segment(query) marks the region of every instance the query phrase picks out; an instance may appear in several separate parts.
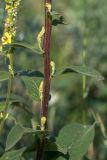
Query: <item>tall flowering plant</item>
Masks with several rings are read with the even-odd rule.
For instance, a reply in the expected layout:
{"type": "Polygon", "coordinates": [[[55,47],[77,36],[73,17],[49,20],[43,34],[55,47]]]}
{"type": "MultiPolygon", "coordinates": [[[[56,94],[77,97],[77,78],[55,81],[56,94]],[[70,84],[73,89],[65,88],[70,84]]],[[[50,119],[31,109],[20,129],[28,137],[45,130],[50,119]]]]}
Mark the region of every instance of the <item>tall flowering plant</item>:
{"type": "MultiPolygon", "coordinates": [[[[4,21],[4,29],[2,37],[0,43],[0,56],[3,56],[8,59],[8,71],[0,71],[0,83],[5,82],[3,81],[8,80],[7,94],[5,98],[5,101],[2,105],[0,101],[0,137],[1,139],[5,131],[5,124],[10,118],[14,121],[14,125],[10,131],[7,137],[5,146],[0,156],[0,160],[46,160],[80,160],[84,156],[87,151],[89,146],[93,141],[95,131],[94,127],[96,123],[89,125],[84,125],[76,123],[72,123],[65,126],[60,130],[58,137],[54,137],[54,142],[52,138],[51,139],[52,132],[49,127],[49,101],[51,97],[51,82],[54,78],[63,74],[71,73],[75,73],[80,74],[101,80],[103,78],[101,74],[95,70],[85,65],[72,66],[62,69],[58,72],[56,69],[55,62],[51,60],[51,42],[52,26],[57,27],[55,26],[62,25],[67,25],[63,16],[58,12],[53,10],[52,5],[52,0],[44,0],[44,8],[45,12],[44,19],[45,23],[42,28],[38,34],[37,38],[38,48],[29,44],[24,43],[14,42],[14,39],[16,35],[16,31],[17,27],[16,22],[17,18],[18,10],[21,0],[5,0],[5,5],[6,17],[4,21]],[[24,83],[30,99],[33,101],[40,101],[41,103],[39,120],[36,122],[31,120],[36,118],[34,112],[33,114],[30,104],[30,111],[27,104],[23,102],[22,97],[20,99],[16,96],[19,102],[24,105],[20,108],[23,109],[32,116],[32,119],[29,118],[27,122],[30,121],[33,127],[26,127],[21,124],[17,122],[17,117],[13,116],[8,110],[10,106],[11,101],[12,83],[13,78],[18,75],[24,83]],[[38,70],[28,71],[30,70],[18,71],[14,72],[13,59],[13,52],[16,47],[21,47],[29,49],[33,52],[41,55],[43,59],[43,63],[44,71],[42,72],[38,70]],[[33,139],[33,143],[29,138],[29,145],[25,145],[25,140],[23,144],[23,138],[25,134],[27,137],[29,133],[31,139],[33,139]],[[39,84],[36,83],[37,79],[38,78],[42,79],[39,84]],[[17,144],[20,140],[22,143],[17,144]]],[[[95,118],[99,121],[99,117],[95,118]]]]}

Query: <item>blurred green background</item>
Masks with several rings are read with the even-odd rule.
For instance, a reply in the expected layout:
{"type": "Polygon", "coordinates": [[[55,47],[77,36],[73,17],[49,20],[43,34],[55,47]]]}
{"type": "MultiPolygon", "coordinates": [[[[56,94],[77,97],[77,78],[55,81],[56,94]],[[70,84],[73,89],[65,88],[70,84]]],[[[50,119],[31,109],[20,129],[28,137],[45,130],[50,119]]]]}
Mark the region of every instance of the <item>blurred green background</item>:
{"type": "MultiPolygon", "coordinates": [[[[87,94],[86,98],[83,98],[82,79],[82,75],[73,74],[69,74],[65,75],[52,79],[51,92],[51,99],[49,103],[49,115],[50,119],[49,124],[50,127],[53,131],[53,135],[57,135],[60,128],[65,124],[69,122],[79,122],[85,124],[89,124],[95,121],[90,111],[92,109],[100,114],[100,115],[106,129],[107,123],[107,1],[105,0],[68,0],[64,1],[60,0],[53,0],[53,10],[57,11],[63,15],[68,25],[63,25],[53,26],[52,38],[51,45],[51,59],[55,62],[56,66],[56,70],[67,66],[85,64],[92,67],[96,69],[106,78],[102,81],[98,81],[95,79],[87,78],[87,94]],[[83,55],[84,51],[86,53],[85,60],[83,55]]],[[[33,45],[37,45],[37,41],[36,38],[41,28],[44,24],[44,11],[43,4],[44,4],[42,0],[22,0],[21,7],[20,5],[17,26],[17,34],[16,41],[26,42],[33,45]]],[[[43,58],[39,55],[32,53],[28,50],[22,49],[17,49],[14,55],[14,71],[27,70],[39,70],[43,71],[43,58]]],[[[96,126],[96,134],[93,146],[89,151],[88,155],[91,160],[107,160],[107,140],[103,136],[100,127],[96,126]]],[[[13,93],[25,98],[30,107],[28,107],[33,113],[36,111],[35,115],[37,120],[39,116],[39,111],[40,105],[38,102],[32,101],[26,92],[21,80],[18,77],[14,79],[13,86],[13,93]]],[[[13,107],[14,111],[13,115],[17,117],[17,121],[19,121],[26,126],[30,126],[31,124],[30,120],[26,120],[32,116],[21,110],[22,105],[18,104],[20,107],[13,107]]],[[[4,6],[4,2],[0,2],[0,37],[2,36],[3,28],[3,18],[5,15],[4,6]]],[[[2,97],[6,94],[7,82],[0,84],[0,96],[2,97]]],[[[0,59],[0,70],[7,69],[6,61],[0,59]]],[[[10,120],[6,126],[7,132],[8,134],[9,129],[13,124],[10,120]]],[[[6,134],[2,139],[0,139],[1,143],[5,140],[6,134]]],[[[3,147],[1,144],[0,148],[2,153],[3,147]]]]}

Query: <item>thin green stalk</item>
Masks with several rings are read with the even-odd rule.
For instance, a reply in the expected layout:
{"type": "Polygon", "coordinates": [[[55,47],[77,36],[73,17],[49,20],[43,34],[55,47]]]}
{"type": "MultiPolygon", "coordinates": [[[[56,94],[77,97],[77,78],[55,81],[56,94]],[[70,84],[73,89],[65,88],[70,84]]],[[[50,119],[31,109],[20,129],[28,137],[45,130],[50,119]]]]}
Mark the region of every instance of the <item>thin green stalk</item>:
{"type": "Polygon", "coordinates": [[[2,132],[4,125],[7,115],[7,111],[9,106],[9,102],[11,94],[12,85],[13,73],[13,58],[12,51],[13,53],[13,48],[10,48],[7,56],[9,60],[9,66],[8,64],[9,71],[9,75],[8,86],[6,99],[4,111],[3,115],[3,119],[1,120],[0,129],[0,134],[2,132]]]}
{"type": "MultiPolygon", "coordinates": [[[[20,4],[21,0],[9,1],[6,0],[5,2],[6,2],[5,10],[7,14],[4,25],[4,30],[3,35],[1,39],[0,51],[2,54],[3,46],[7,44],[11,44],[13,41],[16,34],[16,21],[18,8],[20,4]]],[[[13,49],[15,48],[11,47],[10,47],[7,54],[7,58],[9,59],[9,63],[8,67],[9,71],[9,75],[8,86],[6,100],[5,107],[1,121],[0,126],[0,133],[2,130],[5,122],[5,118],[6,119],[8,115],[7,112],[9,104],[10,96],[11,96],[12,82],[13,74],[14,76],[13,69],[13,49]]]]}
{"type": "MultiPolygon", "coordinates": [[[[86,65],[86,61],[87,49],[87,42],[88,32],[87,27],[88,29],[87,22],[87,4],[86,0],[84,0],[84,34],[83,47],[83,55],[82,53],[83,59],[83,65],[85,66],[86,65]]],[[[86,98],[87,94],[87,78],[84,74],[82,77],[83,91],[83,98],[86,98]]]]}
{"type": "MultiPolygon", "coordinates": [[[[9,74],[9,76],[8,87],[6,100],[5,107],[5,111],[6,113],[9,105],[9,102],[11,94],[12,84],[13,75],[10,69],[9,74]]],[[[13,71],[13,66],[12,68],[13,64],[14,63],[12,63],[11,68],[13,71]]],[[[11,56],[11,62],[13,61],[12,58],[12,53],[11,56]]]]}

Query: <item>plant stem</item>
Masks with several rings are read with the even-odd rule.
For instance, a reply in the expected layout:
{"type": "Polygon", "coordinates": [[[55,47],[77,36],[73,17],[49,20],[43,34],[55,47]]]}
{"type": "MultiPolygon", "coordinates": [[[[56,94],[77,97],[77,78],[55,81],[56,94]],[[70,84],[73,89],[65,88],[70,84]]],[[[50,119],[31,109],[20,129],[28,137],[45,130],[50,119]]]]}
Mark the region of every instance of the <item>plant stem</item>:
{"type": "Polygon", "coordinates": [[[9,75],[8,86],[6,99],[4,113],[3,114],[3,118],[0,124],[0,134],[2,132],[5,121],[7,114],[7,112],[9,104],[10,97],[11,95],[12,83],[13,73],[12,75],[13,67],[13,58],[12,51],[13,53],[13,48],[10,48],[8,52],[8,57],[9,55],[8,59],[9,57],[9,66],[11,67],[8,67],[12,69],[10,70],[9,68],[9,75]]]}
{"type": "Polygon", "coordinates": [[[44,160],[44,150],[43,152],[44,146],[45,138],[43,134],[38,140],[37,153],[36,160],[44,160]]]}
{"type": "MultiPolygon", "coordinates": [[[[52,22],[50,18],[49,17],[49,11],[47,7],[46,6],[47,3],[51,5],[52,7],[52,0],[45,0],[45,4],[44,2],[45,8],[45,31],[43,43],[44,57],[44,79],[43,92],[42,107],[42,115],[40,115],[46,117],[46,120],[48,120],[48,103],[49,99],[50,85],[51,76],[50,71],[50,44],[51,38],[52,26],[52,22]]],[[[44,147],[45,135],[43,134],[40,138],[38,143],[38,147],[37,152],[36,160],[44,160],[44,147]]],[[[46,123],[46,127],[47,129],[47,125],[46,123]]]]}
{"type": "Polygon", "coordinates": [[[43,44],[44,56],[44,84],[43,93],[42,108],[42,115],[45,116],[48,120],[48,103],[49,99],[50,85],[50,46],[51,36],[52,26],[52,22],[50,18],[48,16],[48,10],[46,6],[46,3],[48,3],[52,5],[52,0],[45,0],[45,31],[43,44]]]}
{"type": "MultiPolygon", "coordinates": [[[[13,73],[12,75],[11,71],[9,71],[9,76],[8,87],[6,100],[5,107],[5,111],[6,113],[9,105],[10,96],[11,96],[12,83],[13,73]]],[[[10,59],[10,64],[12,71],[13,69],[13,56],[11,52],[9,54],[11,58],[10,59]]]]}

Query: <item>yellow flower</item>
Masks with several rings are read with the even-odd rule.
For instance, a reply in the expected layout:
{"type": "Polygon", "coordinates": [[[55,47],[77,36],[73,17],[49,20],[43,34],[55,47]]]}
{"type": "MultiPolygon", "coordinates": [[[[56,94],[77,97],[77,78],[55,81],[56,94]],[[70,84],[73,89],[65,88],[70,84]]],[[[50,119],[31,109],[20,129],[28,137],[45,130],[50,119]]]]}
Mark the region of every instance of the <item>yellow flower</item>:
{"type": "Polygon", "coordinates": [[[12,40],[11,41],[12,36],[7,32],[5,32],[3,37],[2,38],[2,43],[5,44],[10,44],[12,40]]]}
{"type": "Polygon", "coordinates": [[[6,23],[8,23],[12,22],[12,19],[10,18],[6,18],[5,22],[6,20],[6,23]]]}
{"type": "Polygon", "coordinates": [[[11,5],[7,4],[6,5],[5,9],[8,10],[11,8],[11,5]]]}

